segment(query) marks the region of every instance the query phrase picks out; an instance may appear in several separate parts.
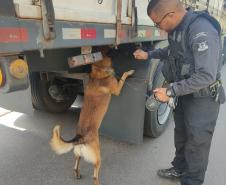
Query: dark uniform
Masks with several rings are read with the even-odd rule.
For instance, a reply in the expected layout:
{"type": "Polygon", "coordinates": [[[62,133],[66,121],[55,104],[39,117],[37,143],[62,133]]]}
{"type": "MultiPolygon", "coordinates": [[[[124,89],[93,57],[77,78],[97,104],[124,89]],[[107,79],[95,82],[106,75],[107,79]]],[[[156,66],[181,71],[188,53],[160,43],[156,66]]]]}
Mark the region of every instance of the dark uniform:
{"type": "Polygon", "coordinates": [[[203,182],[208,163],[209,151],[214,130],[219,111],[220,104],[225,102],[225,94],[220,82],[220,67],[219,65],[221,48],[220,29],[217,25],[218,23],[214,20],[209,19],[204,16],[201,16],[189,9],[182,21],[168,36],[169,46],[165,48],[152,51],[149,51],[149,58],[166,59],[164,64],[167,71],[167,80],[171,82],[171,89],[174,95],[178,98],[177,105],[174,111],[175,129],[175,144],[176,150],[175,157],[172,163],[174,167],[184,173],[181,177],[181,185],[201,185],[203,182]]]}

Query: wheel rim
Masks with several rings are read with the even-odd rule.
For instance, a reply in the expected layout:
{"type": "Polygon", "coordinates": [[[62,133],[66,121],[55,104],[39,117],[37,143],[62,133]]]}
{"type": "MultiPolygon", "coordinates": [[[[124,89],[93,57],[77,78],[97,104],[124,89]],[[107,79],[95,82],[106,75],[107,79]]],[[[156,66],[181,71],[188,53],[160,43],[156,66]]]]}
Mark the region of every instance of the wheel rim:
{"type": "Polygon", "coordinates": [[[66,85],[68,84],[61,84],[58,80],[58,83],[55,79],[55,81],[48,82],[46,85],[47,91],[48,94],[53,101],[57,103],[62,103],[66,102],[70,101],[69,102],[73,99],[74,99],[74,98],[73,94],[70,93],[68,88],[69,88],[71,87],[66,85]]]}
{"type": "Polygon", "coordinates": [[[48,88],[48,92],[51,98],[56,102],[64,102],[65,100],[65,99],[62,93],[62,90],[59,89],[60,87],[56,85],[49,85],[48,88]]]}
{"type": "Polygon", "coordinates": [[[159,125],[164,125],[167,121],[170,114],[171,109],[168,105],[167,103],[163,103],[159,105],[157,112],[158,117],[158,121],[159,125]]]}

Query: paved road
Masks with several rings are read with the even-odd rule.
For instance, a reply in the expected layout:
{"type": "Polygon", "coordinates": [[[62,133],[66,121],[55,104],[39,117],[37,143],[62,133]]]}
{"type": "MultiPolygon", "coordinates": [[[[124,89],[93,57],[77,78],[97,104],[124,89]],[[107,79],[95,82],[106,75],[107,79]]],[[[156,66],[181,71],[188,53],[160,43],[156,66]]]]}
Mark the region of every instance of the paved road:
{"type": "MultiPolygon", "coordinates": [[[[40,112],[34,112],[33,115],[27,115],[15,112],[10,112],[0,108],[0,185],[92,185],[92,176],[93,166],[82,161],[81,166],[81,172],[83,175],[83,179],[78,181],[74,178],[73,171],[74,162],[72,152],[61,156],[55,155],[50,149],[48,145],[48,141],[50,137],[52,127],[59,122],[63,127],[62,133],[64,138],[68,139],[73,137],[74,124],[77,120],[79,111],[76,109],[72,109],[64,114],[56,115],[40,112]]],[[[168,167],[171,160],[174,154],[173,141],[173,119],[165,133],[160,137],[156,139],[151,139],[145,138],[144,144],[140,145],[132,145],[118,142],[105,138],[101,137],[102,149],[102,165],[100,176],[102,185],[175,185],[180,183],[174,181],[170,181],[159,179],[156,175],[156,170],[164,167],[168,167]]],[[[209,166],[206,176],[205,185],[226,185],[226,175],[225,177],[226,165],[226,105],[222,105],[211,149],[209,166]]],[[[226,83],[226,66],[223,67],[223,78],[226,83]]]]}

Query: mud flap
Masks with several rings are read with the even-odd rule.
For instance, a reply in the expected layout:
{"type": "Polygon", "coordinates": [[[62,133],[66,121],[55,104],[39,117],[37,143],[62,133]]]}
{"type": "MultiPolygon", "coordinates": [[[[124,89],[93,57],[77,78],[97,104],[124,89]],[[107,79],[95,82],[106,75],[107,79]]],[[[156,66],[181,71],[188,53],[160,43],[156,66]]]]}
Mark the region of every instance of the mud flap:
{"type": "Polygon", "coordinates": [[[101,134],[116,140],[124,141],[135,144],[141,144],[143,141],[144,117],[145,113],[145,106],[147,86],[147,81],[149,65],[149,62],[141,62],[135,61],[132,56],[119,56],[113,59],[113,65],[118,77],[122,75],[126,71],[133,69],[136,69],[135,74],[127,79],[125,84],[122,90],[120,95],[118,97],[112,96],[111,102],[109,108],[101,126],[101,134]]]}

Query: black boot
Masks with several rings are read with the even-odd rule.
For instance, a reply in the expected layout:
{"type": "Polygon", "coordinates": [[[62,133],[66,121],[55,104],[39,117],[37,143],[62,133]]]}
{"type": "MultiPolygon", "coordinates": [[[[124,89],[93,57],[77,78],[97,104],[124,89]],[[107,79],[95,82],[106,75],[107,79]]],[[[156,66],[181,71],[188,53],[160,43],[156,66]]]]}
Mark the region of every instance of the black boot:
{"type": "Polygon", "coordinates": [[[174,167],[170,167],[172,168],[158,170],[157,174],[159,174],[157,175],[163,178],[172,179],[174,180],[175,179],[179,179],[184,173],[174,167]]]}

